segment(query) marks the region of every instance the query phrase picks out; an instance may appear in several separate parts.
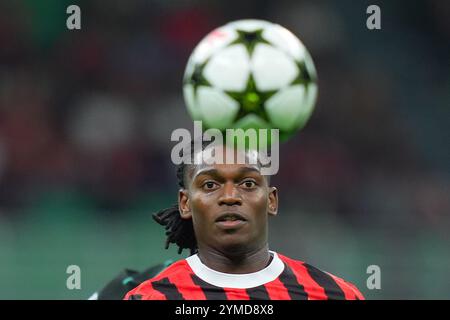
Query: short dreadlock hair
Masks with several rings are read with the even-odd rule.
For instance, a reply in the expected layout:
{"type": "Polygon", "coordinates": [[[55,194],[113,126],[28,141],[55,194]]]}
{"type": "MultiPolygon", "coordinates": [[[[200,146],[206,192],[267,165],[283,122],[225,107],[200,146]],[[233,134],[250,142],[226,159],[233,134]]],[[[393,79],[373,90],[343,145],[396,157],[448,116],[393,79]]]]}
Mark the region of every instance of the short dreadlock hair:
{"type": "MultiPolygon", "coordinates": [[[[165,227],[167,239],[166,237],[165,249],[169,248],[170,243],[175,243],[178,247],[178,253],[181,254],[184,249],[189,249],[192,256],[197,250],[197,243],[193,226],[192,219],[183,219],[180,212],[178,202],[168,208],[159,211],[152,215],[154,220],[161,225],[165,227]]],[[[176,173],[178,185],[181,189],[186,189],[185,180],[188,165],[184,161],[176,167],[176,173]]],[[[210,143],[203,141],[201,146],[203,151],[210,143]]],[[[192,141],[190,150],[194,150],[194,141],[192,141]]],[[[194,155],[191,151],[191,159],[193,159],[194,155]]],[[[181,154],[182,158],[185,155],[181,154]]]]}

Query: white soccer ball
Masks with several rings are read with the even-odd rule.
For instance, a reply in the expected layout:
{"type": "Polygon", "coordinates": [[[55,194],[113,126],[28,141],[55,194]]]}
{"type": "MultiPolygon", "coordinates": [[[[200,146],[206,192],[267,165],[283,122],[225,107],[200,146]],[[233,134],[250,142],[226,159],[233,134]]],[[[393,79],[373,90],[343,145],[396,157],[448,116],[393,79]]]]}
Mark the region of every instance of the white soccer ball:
{"type": "Polygon", "coordinates": [[[312,58],[303,44],[295,35],[280,25],[261,20],[241,20],[229,23],[210,32],[195,48],[188,61],[184,76],[183,87],[185,101],[189,112],[193,120],[202,120],[204,128],[216,128],[222,130],[229,128],[276,128],[280,130],[280,138],[284,140],[303,127],[309,119],[314,108],[317,96],[317,77],[312,58]]]}

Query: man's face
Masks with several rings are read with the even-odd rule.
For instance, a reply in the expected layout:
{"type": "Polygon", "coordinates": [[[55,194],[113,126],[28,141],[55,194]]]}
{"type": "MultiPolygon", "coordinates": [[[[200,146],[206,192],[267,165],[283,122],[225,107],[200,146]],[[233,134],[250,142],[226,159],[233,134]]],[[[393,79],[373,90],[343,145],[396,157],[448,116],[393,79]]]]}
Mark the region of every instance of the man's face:
{"type": "Polygon", "coordinates": [[[181,190],[179,196],[180,211],[183,218],[188,219],[192,218],[197,241],[200,250],[205,247],[237,254],[244,251],[260,248],[267,243],[268,215],[276,215],[278,203],[277,192],[276,188],[268,187],[268,180],[261,175],[259,166],[250,164],[202,164],[194,167],[187,180],[187,190],[181,190]]]}

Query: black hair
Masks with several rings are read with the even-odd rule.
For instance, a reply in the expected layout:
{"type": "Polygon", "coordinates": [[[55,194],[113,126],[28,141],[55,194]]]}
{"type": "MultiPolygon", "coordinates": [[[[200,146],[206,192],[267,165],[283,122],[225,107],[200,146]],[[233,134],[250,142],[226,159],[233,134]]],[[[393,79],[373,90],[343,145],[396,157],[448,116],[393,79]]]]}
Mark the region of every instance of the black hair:
{"type": "MultiPolygon", "coordinates": [[[[184,219],[181,217],[178,202],[170,207],[159,211],[151,216],[159,224],[165,227],[167,239],[166,237],[165,249],[168,249],[171,243],[178,245],[178,253],[181,254],[184,249],[190,249],[190,255],[196,254],[197,248],[197,243],[193,226],[192,219],[184,219]]],[[[176,172],[179,187],[182,189],[186,189],[185,179],[187,174],[187,170],[191,165],[187,164],[183,161],[181,164],[177,165],[176,172]]],[[[201,147],[203,151],[211,142],[202,141],[201,147]]],[[[194,141],[192,141],[189,150],[194,150],[194,141]]],[[[190,156],[192,164],[194,156],[193,151],[190,156]]],[[[183,157],[182,150],[179,155],[183,157]]],[[[269,183],[269,176],[265,176],[268,180],[269,183]]]]}
{"type": "MultiPolygon", "coordinates": [[[[174,243],[179,247],[178,252],[180,255],[184,249],[190,249],[190,253],[191,255],[195,253],[197,249],[197,243],[193,227],[192,219],[181,219],[178,202],[170,207],[159,211],[153,215],[154,220],[161,225],[165,227],[167,239],[166,240],[165,248],[168,249],[170,243],[174,243]]],[[[185,189],[184,179],[186,164],[183,163],[177,166],[177,178],[179,187],[185,189]]]]}
{"type": "MultiPolygon", "coordinates": [[[[166,237],[165,249],[169,248],[170,243],[175,243],[178,247],[178,254],[182,253],[183,249],[189,249],[192,256],[197,250],[197,243],[193,226],[192,219],[183,219],[180,212],[178,202],[170,207],[159,211],[152,215],[154,220],[161,225],[165,227],[167,239],[166,237]]],[[[185,180],[187,169],[189,165],[183,161],[181,164],[177,165],[176,172],[177,180],[178,184],[181,189],[186,189],[185,180]]],[[[208,146],[210,142],[206,143],[204,140],[202,143],[202,151],[208,146]]],[[[194,141],[192,141],[189,150],[194,150],[194,141]]],[[[191,153],[191,160],[193,160],[193,153],[191,153]]],[[[181,150],[180,157],[184,156],[181,150]]]]}

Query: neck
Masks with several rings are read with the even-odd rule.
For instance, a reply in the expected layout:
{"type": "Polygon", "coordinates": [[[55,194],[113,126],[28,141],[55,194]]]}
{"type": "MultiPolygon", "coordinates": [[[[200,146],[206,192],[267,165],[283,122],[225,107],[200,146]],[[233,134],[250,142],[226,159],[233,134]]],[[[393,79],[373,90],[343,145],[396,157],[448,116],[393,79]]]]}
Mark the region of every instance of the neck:
{"type": "Polygon", "coordinates": [[[199,248],[198,255],[203,264],[212,269],[223,273],[238,274],[243,274],[256,272],[262,270],[270,263],[271,259],[267,243],[259,248],[237,253],[236,252],[228,253],[211,248],[199,248]]]}

